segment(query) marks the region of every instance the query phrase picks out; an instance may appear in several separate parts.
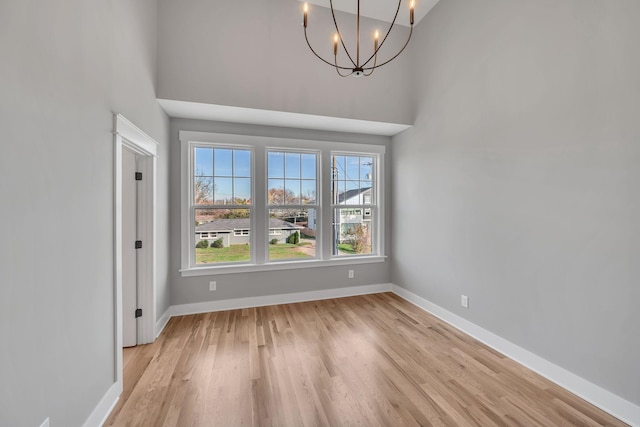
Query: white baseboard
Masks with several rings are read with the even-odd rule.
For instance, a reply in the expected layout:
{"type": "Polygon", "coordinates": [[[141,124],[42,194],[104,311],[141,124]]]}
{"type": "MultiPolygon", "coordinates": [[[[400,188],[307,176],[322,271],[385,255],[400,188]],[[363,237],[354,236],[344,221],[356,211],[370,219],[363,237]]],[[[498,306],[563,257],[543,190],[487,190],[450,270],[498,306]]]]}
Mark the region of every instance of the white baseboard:
{"type": "Polygon", "coordinates": [[[155,330],[155,339],[158,339],[157,338],[163,330],[168,322],[171,316],[170,314],[171,306],[165,310],[165,311],[160,318],[156,323],[155,330]]]}
{"type": "Polygon", "coordinates": [[[115,382],[108,390],[94,409],[83,425],[83,427],[101,427],[104,423],[117,403],[122,392],[122,383],[115,382]]]}
{"type": "Polygon", "coordinates": [[[407,290],[396,285],[391,285],[392,292],[474,338],[580,397],[590,403],[632,426],[640,426],[640,407],[580,377],[565,369],[546,360],[523,348],[518,346],[495,334],[407,290]]]}
{"type": "Polygon", "coordinates": [[[171,306],[168,313],[172,316],[195,314],[227,310],[249,308],[281,304],[293,303],[338,298],[352,296],[378,293],[391,291],[392,285],[388,283],[383,284],[359,286],[293,293],[222,300],[171,306]]]}

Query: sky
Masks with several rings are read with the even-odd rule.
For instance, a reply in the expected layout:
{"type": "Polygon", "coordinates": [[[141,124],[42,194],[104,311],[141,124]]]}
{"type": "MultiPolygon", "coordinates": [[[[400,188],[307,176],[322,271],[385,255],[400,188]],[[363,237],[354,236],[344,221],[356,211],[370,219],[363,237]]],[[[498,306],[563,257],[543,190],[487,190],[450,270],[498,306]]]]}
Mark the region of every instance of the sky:
{"type": "MultiPolygon", "coordinates": [[[[251,199],[251,150],[205,147],[196,147],[194,152],[195,176],[207,184],[213,192],[211,198],[217,202],[231,203],[235,199],[251,199]]],[[[314,203],[317,192],[317,173],[318,155],[314,153],[302,153],[269,151],[267,161],[268,189],[287,189],[293,196],[295,204],[301,197],[308,203],[314,203]]],[[[338,193],[360,188],[371,188],[374,159],[370,157],[335,155],[335,162],[338,193]]]]}

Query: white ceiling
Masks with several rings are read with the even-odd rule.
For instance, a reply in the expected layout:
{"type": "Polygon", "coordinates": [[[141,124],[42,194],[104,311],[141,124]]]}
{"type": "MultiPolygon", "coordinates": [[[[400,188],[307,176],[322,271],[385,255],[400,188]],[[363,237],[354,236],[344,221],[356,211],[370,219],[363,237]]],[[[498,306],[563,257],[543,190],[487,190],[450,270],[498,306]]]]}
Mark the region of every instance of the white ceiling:
{"type": "MultiPolygon", "coordinates": [[[[160,104],[168,115],[172,117],[274,126],[291,127],[306,129],[393,136],[411,127],[410,125],[394,123],[387,123],[295,113],[263,110],[247,108],[189,102],[159,99],[160,104]]],[[[389,0],[362,0],[361,5],[361,15],[385,22],[391,22],[397,7],[397,2],[389,0]]],[[[416,0],[414,19],[416,25],[437,4],[439,0],[416,0]]],[[[334,9],[356,14],[357,0],[333,0],[334,9]]],[[[409,26],[408,14],[409,0],[402,0],[401,8],[396,24],[409,26]]],[[[329,0],[300,0],[322,7],[329,7],[329,0]]]]}
{"type": "MultiPolygon", "coordinates": [[[[364,16],[386,22],[391,22],[395,13],[398,4],[396,0],[361,0],[361,16],[364,16]]],[[[439,0],[415,0],[414,23],[416,26],[424,16],[437,4],[439,0]]],[[[333,0],[334,9],[350,13],[356,14],[357,8],[357,0],[333,0]]],[[[409,26],[409,0],[402,0],[402,2],[396,23],[405,26],[409,26]]],[[[299,0],[302,2],[307,2],[311,4],[324,7],[329,8],[329,0],[299,0]]],[[[309,13],[313,13],[311,9],[309,13]]]]}

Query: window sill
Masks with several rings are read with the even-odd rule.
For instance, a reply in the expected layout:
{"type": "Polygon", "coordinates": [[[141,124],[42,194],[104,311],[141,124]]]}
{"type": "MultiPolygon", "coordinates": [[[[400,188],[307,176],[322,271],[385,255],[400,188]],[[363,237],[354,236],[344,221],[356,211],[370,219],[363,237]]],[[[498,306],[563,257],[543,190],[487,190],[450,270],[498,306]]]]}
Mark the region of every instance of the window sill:
{"type": "Polygon", "coordinates": [[[225,274],[271,271],[299,269],[340,266],[345,265],[353,265],[386,262],[386,256],[375,256],[357,257],[355,256],[342,259],[302,261],[289,261],[275,262],[267,264],[251,264],[233,265],[193,267],[179,270],[182,277],[192,277],[225,274]]]}

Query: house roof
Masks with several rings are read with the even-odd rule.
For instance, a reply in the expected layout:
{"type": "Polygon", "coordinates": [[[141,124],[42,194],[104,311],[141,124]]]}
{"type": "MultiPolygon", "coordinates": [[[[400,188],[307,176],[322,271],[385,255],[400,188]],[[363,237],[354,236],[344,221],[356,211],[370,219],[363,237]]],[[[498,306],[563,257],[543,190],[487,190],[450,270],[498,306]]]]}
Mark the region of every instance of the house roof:
{"type": "Polygon", "coordinates": [[[357,197],[361,194],[366,193],[366,192],[371,190],[371,187],[366,187],[362,188],[349,190],[338,195],[338,203],[343,203],[347,200],[357,197]]]}
{"type": "MultiPolygon", "coordinates": [[[[201,224],[195,227],[195,232],[227,231],[230,231],[238,229],[250,229],[250,218],[237,218],[235,219],[216,219],[206,223],[201,224]]],[[[304,228],[302,227],[277,218],[270,218],[269,223],[269,229],[298,230],[304,228]]]]}

